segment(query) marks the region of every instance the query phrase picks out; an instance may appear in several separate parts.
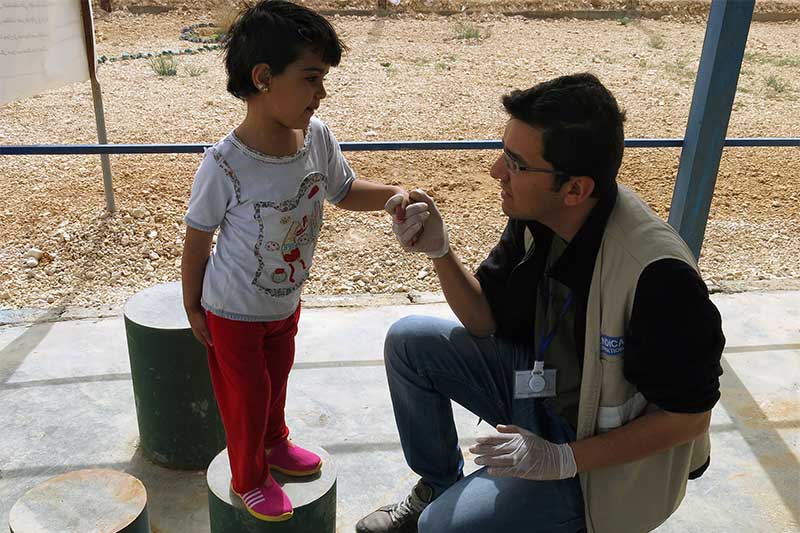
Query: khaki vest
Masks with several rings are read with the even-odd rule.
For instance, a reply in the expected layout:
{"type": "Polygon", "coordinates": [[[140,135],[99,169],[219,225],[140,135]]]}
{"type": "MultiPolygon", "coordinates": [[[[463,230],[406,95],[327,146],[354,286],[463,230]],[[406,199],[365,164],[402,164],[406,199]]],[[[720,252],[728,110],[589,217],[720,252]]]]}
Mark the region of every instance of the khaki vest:
{"type": "MultiPolygon", "coordinates": [[[[629,189],[619,185],[617,200],[608,220],[593,272],[587,308],[584,362],[578,414],[577,439],[584,439],[616,428],[641,415],[659,409],[649,403],[623,375],[624,347],[625,335],[640,274],[651,262],[670,257],[683,261],[697,269],[696,261],[687,246],[674,230],[654,213],[629,189]]],[[[666,520],[678,507],[684,496],[689,473],[705,464],[710,452],[709,436],[707,432],[696,440],[635,462],[580,474],[588,533],[633,533],[650,531],[666,520]]]]}

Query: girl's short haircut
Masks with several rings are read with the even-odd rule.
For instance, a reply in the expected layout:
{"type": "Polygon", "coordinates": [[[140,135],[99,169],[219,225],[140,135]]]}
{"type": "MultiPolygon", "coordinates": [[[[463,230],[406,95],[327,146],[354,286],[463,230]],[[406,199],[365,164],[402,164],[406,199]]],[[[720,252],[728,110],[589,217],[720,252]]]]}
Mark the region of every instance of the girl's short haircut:
{"type": "Polygon", "coordinates": [[[263,0],[255,4],[248,2],[223,39],[223,46],[226,70],[228,75],[227,90],[234,96],[243,100],[258,92],[252,81],[251,73],[254,66],[260,63],[268,63],[272,75],[280,75],[289,64],[297,60],[305,50],[311,50],[320,54],[323,62],[331,66],[338,66],[343,52],[347,49],[330,23],[319,14],[303,6],[284,0],[263,0]]]}

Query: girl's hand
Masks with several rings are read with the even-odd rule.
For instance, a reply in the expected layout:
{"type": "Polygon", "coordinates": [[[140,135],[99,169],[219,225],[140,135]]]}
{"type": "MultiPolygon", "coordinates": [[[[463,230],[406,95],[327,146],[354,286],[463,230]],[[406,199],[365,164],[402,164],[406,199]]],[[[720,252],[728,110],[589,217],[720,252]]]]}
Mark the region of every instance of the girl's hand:
{"type": "Polygon", "coordinates": [[[192,310],[187,309],[187,315],[191,328],[192,332],[199,342],[210,347],[213,345],[207,325],[205,313],[202,308],[190,309],[192,310]]]}
{"type": "Polygon", "coordinates": [[[406,208],[409,203],[409,196],[408,192],[404,191],[395,194],[386,202],[384,209],[388,214],[392,215],[394,223],[402,223],[405,219],[405,212],[406,208]]]}
{"type": "MultiPolygon", "coordinates": [[[[409,214],[408,209],[410,202],[409,194],[406,190],[392,196],[385,205],[384,210],[392,216],[393,224],[393,228],[406,223],[409,214]]],[[[407,244],[412,247],[418,241],[422,234],[424,229],[421,223],[407,244]]],[[[423,220],[428,217],[426,215],[423,220]]]]}

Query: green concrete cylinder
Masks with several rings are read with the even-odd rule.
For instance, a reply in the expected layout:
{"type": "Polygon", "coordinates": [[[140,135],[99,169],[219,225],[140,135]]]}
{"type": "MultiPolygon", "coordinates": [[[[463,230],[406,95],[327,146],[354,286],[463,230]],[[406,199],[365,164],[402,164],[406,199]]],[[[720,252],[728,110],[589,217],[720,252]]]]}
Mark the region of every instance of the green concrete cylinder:
{"type": "Polygon", "coordinates": [[[125,473],[107,469],[88,469],[63,474],[49,479],[28,491],[13,506],[9,514],[9,526],[11,533],[53,533],[76,532],[128,533],[151,533],[148,515],[146,490],[141,481],[125,473]]]}
{"type": "Polygon", "coordinates": [[[281,486],[293,504],[294,514],[291,519],[281,522],[268,522],[257,519],[248,513],[239,497],[230,490],[231,474],[227,450],[223,450],[210,464],[207,473],[210,522],[212,533],[336,533],[336,486],[337,474],[335,465],[329,455],[319,447],[302,445],[315,452],[322,458],[323,464],[321,472],[309,477],[291,477],[272,471],[273,477],[281,486]]]}
{"type": "Polygon", "coordinates": [[[178,282],[157,285],[132,296],[124,305],[124,316],[141,447],[145,456],[156,464],[170,468],[193,470],[204,469],[219,451],[225,447],[225,435],[211,383],[205,347],[194,338],[183,308],[181,288],[178,282]]]}

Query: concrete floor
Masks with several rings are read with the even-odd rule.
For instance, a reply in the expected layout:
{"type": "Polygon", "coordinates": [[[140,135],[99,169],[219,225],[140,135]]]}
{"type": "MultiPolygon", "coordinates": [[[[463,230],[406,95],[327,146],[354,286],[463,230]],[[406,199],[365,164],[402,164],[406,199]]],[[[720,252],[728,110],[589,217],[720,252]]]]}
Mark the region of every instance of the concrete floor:
{"type": "MultiPolygon", "coordinates": [[[[141,479],[148,489],[151,524],[159,533],[203,533],[209,530],[205,473],[172,471],[152,465],[137,451],[138,434],[123,321],[119,311],[111,310],[110,316],[89,318],[79,312],[66,313],[74,319],[12,324],[0,327],[0,529],[6,529],[11,506],[27,489],[56,474],[83,468],[104,467],[123,470],[141,479]]],[[[722,397],[712,419],[712,466],[705,476],[689,485],[688,496],[676,514],[657,531],[662,533],[717,532],[800,532],[800,291],[720,294],[713,298],[723,314],[727,345],[723,362],[722,397]]],[[[408,314],[452,315],[444,303],[417,305],[305,308],[301,319],[296,365],[290,377],[287,416],[293,434],[304,441],[318,443],[332,455],[338,466],[338,530],[352,532],[354,524],[366,511],[404,496],[416,478],[405,465],[394,424],[382,360],[382,341],[389,324],[408,314]]],[[[456,414],[462,444],[468,447],[475,435],[489,430],[472,415],[457,407],[456,414]]],[[[18,321],[21,314],[0,311],[0,321],[18,321]]]]}

